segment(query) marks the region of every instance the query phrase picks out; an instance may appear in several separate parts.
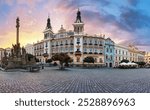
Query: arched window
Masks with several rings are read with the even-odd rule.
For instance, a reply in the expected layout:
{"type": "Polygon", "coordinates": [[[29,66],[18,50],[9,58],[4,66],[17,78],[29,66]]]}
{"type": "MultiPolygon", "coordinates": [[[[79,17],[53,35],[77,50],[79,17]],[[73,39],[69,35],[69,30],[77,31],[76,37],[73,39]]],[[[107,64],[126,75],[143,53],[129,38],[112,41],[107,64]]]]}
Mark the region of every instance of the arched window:
{"type": "Polygon", "coordinates": [[[108,59],[108,55],[106,55],[106,61],[108,59]]]}
{"type": "Polygon", "coordinates": [[[95,63],[97,63],[97,58],[94,59],[95,63]]]}

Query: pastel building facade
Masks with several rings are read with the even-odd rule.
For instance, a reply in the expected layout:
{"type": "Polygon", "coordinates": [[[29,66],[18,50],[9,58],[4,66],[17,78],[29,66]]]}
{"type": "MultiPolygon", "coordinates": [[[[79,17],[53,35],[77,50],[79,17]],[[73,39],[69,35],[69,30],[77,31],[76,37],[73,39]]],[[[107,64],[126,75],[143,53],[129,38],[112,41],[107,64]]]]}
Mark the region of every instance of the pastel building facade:
{"type": "Polygon", "coordinates": [[[2,63],[2,58],[6,55],[8,58],[11,54],[11,48],[4,48],[6,49],[0,48],[0,66],[2,63]]]}
{"type": "Polygon", "coordinates": [[[26,53],[34,55],[35,51],[34,53],[34,44],[27,44],[26,46],[25,44],[26,53]]]}
{"type": "Polygon", "coordinates": [[[44,36],[43,40],[33,44],[34,50],[34,54],[40,61],[40,62],[44,63],[49,59],[56,53],[67,53],[73,60],[73,64],[77,65],[81,65],[83,64],[83,60],[85,57],[92,56],[95,60],[95,64],[101,66],[111,67],[118,66],[121,61],[121,60],[126,59],[132,62],[132,61],[136,62],[140,61],[144,61],[144,56],[143,52],[139,51],[136,47],[132,45],[126,46],[115,44],[115,42],[109,38],[105,38],[105,36],[103,35],[91,35],[85,34],[84,22],[83,22],[81,17],[81,13],[78,9],[76,18],[74,23],[73,24],[73,30],[66,30],[61,24],[61,26],[57,33],[54,33],[51,24],[50,18],[48,16],[46,27],[44,31],[43,32],[44,36]]]}
{"type": "MultiPolygon", "coordinates": [[[[95,64],[100,65],[98,66],[103,66],[105,65],[104,60],[104,56],[105,50],[104,52],[105,38],[102,36],[98,35],[94,35],[92,36],[84,33],[84,23],[81,18],[81,12],[78,10],[76,19],[74,23],[73,24],[73,30],[66,31],[68,30],[64,29],[63,25],[61,25],[60,30],[56,33],[53,32],[50,20],[50,18],[47,19],[47,24],[45,29],[43,33],[44,33],[44,38],[41,42],[41,43],[43,46],[44,47],[40,50],[42,51],[40,55],[41,60],[44,64],[45,63],[47,59],[51,58],[55,53],[67,53],[73,60],[73,64],[78,65],[84,64],[83,63],[83,59],[88,56],[92,56],[95,60],[95,64]],[[43,56],[41,55],[43,52],[43,56]]],[[[38,59],[39,57],[39,55],[37,50],[34,52],[38,59]]],[[[36,47],[39,43],[35,43],[34,46],[35,49],[36,47]]]]}
{"type": "Polygon", "coordinates": [[[118,66],[120,62],[124,59],[129,60],[129,54],[128,47],[126,47],[121,45],[115,44],[115,55],[114,59],[115,59],[114,63],[116,63],[113,65],[118,66]]]}
{"type": "Polygon", "coordinates": [[[6,51],[2,48],[0,48],[0,66],[2,63],[2,59],[4,56],[4,51],[6,51]]]}
{"type": "Polygon", "coordinates": [[[130,45],[128,46],[129,56],[130,56],[129,61],[138,62],[144,62],[145,54],[143,51],[141,51],[136,47],[132,45],[130,45]]]}
{"type": "Polygon", "coordinates": [[[146,52],[145,55],[145,62],[148,64],[150,64],[150,52],[146,52]]]}
{"type": "Polygon", "coordinates": [[[113,65],[118,66],[120,62],[124,59],[129,60],[129,62],[144,62],[144,56],[145,58],[144,54],[145,55],[143,51],[141,51],[136,47],[134,45],[130,45],[126,47],[126,46],[115,44],[115,63],[114,61],[115,64],[113,65]]]}
{"type": "Polygon", "coordinates": [[[45,61],[44,56],[43,58],[44,52],[44,41],[42,40],[43,41],[38,41],[38,42],[33,44],[34,50],[34,54],[32,55],[36,56],[37,59],[39,59],[39,61],[44,63],[45,61]]]}
{"type": "Polygon", "coordinates": [[[110,38],[106,38],[108,39],[105,39],[105,54],[104,52],[105,58],[105,63],[106,67],[114,67],[114,62],[115,52],[114,54],[115,50],[115,45],[114,40],[113,42],[110,38]]]}

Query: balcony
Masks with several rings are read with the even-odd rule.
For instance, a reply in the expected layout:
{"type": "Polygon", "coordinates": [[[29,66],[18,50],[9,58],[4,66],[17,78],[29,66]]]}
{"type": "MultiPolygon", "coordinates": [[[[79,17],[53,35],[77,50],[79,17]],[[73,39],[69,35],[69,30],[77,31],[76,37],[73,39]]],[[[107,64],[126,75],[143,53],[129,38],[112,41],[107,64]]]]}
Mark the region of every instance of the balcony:
{"type": "Polygon", "coordinates": [[[91,43],[89,43],[89,45],[94,45],[91,43]]]}
{"type": "Polygon", "coordinates": [[[82,53],[85,54],[87,54],[87,52],[82,53]]]}
{"type": "Polygon", "coordinates": [[[89,54],[92,54],[92,52],[89,52],[89,54]]]}
{"type": "Polygon", "coordinates": [[[83,45],[87,45],[87,43],[83,43],[83,45]]]}
{"type": "Polygon", "coordinates": [[[99,44],[99,46],[104,46],[101,44],[99,44]]]}
{"type": "Polygon", "coordinates": [[[99,44],[94,44],[96,46],[99,44]]]}
{"type": "Polygon", "coordinates": [[[103,55],[103,53],[98,53],[101,55],[103,55]]]}
{"type": "Polygon", "coordinates": [[[68,43],[64,44],[67,45],[68,45],[68,43]]]}
{"type": "Polygon", "coordinates": [[[94,54],[99,54],[96,52],[94,52],[94,54]]]}
{"type": "Polygon", "coordinates": [[[49,56],[48,53],[44,53],[43,56],[44,57],[48,57],[49,56]]]}
{"type": "Polygon", "coordinates": [[[77,44],[80,44],[80,42],[77,42],[77,44]]]}
{"type": "Polygon", "coordinates": [[[81,51],[77,51],[76,50],[75,55],[81,55],[81,51]]]}
{"type": "Polygon", "coordinates": [[[63,46],[63,44],[60,44],[60,46],[63,46]]]}
{"type": "Polygon", "coordinates": [[[70,45],[75,45],[72,43],[70,43],[70,45]]]}

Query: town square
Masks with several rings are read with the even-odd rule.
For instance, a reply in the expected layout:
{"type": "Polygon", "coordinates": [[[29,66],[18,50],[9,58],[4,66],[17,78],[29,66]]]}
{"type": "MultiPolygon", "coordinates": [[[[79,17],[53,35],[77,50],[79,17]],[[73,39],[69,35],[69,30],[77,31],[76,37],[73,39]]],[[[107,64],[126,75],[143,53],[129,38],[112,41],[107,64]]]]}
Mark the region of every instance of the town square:
{"type": "Polygon", "coordinates": [[[150,15],[147,14],[146,3],[144,9],[141,9],[142,2],[126,0],[126,2],[106,2],[98,1],[92,2],[89,0],[87,2],[71,0],[61,1],[63,0],[53,1],[41,0],[29,2],[22,2],[11,0],[14,2],[9,1],[0,1],[2,16],[0,31],[0,92],[3,93],[150,93],[150,40],[149,36],[150,22],[150,15]],[[106,6],[113,7],[113,11],[106,6]]]}
{"type": "Polygon", "coordinates": [[[150,74],[149,69],[110,69],[106,68],[96,69],[89,69],[71,68],[67,68],[67,69],[62,71],[57,68],[59,67],[46,67],[45,69],[40,71],[41,72],[32,72],[34,73],[26,72],[4,72],[0,71],[0,92],[3,93],[149,93],[150,91],[150,74]]]}

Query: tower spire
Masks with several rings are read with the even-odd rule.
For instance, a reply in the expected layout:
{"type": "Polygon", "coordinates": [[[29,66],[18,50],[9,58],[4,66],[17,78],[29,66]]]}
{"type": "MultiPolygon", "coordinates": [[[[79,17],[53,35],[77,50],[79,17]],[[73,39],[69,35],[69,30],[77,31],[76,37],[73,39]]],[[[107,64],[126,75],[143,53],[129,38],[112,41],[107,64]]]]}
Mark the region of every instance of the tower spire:
{"type": "Polygon", "coordinates": [[[83,34],[84,32],[84,23],[82,21],[81,17],[81,13],[79,9],[78,7],[78,9],[76,19],[77,20],[73,23],[74,31],[76,34],[83,34]]]}
{"type": "Polygon", "coordinates": [[[47,24],[46,29],[52,29],[50,20],[49,13],[48,15],[47,24]]]}

